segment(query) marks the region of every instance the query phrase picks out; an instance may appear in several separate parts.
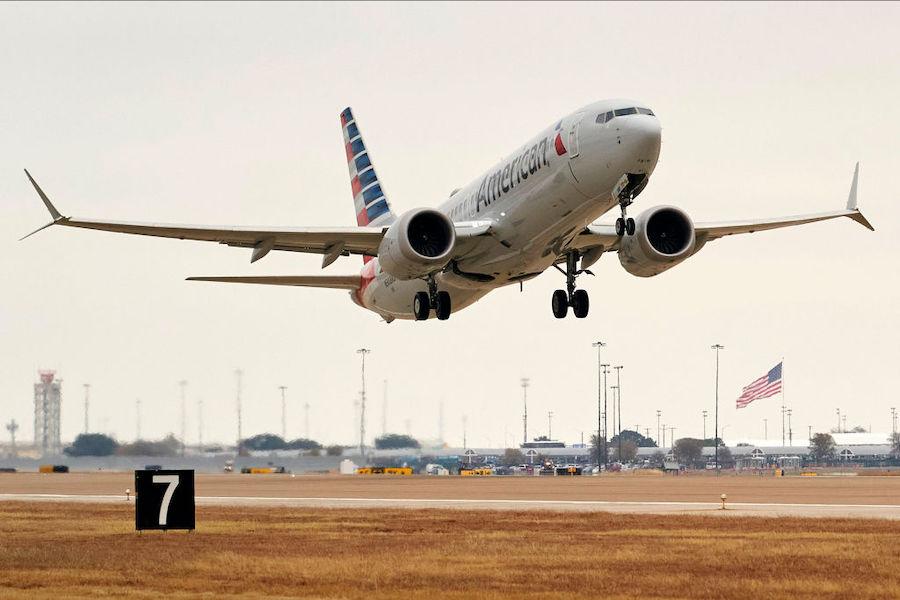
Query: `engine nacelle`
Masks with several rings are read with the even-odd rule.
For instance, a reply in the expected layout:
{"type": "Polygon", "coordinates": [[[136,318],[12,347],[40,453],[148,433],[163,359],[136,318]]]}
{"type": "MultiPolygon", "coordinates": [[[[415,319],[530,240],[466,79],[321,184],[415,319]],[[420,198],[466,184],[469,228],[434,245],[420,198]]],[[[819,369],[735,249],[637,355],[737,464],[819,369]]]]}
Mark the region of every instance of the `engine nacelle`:
{"type": "Polygon", "coordinates": [[[693,222],[685,212],[672,206],[660,206],[651,208],[641,213],[635,220],[635,234],[623,236],[620,240],[618,254],[621,264],[627,272],[635,276],[648,277],[656,275],[671,268],[686,259],[694,253],[696,240],[693,222]]]}
{"type": "Polygon", "coordinates": [[[378,251],[379,263],[383,271],[401,280],[415,279],[441,269],[449,263],[455,245],[456,237],[454,225],[448,217],[436,210],[420,208],[408,211],[389,227],[383,238],[378,251]]]}

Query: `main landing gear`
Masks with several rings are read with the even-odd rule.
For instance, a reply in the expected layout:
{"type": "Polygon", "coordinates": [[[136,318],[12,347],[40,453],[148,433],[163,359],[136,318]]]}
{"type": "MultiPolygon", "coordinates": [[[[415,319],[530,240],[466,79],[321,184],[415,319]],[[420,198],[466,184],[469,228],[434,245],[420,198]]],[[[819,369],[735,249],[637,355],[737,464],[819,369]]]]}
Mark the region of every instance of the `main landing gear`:
{"type": "Polygon", "coordinates": [[[569,307],[571,307],[576,318],[585,318],[589,310],[589,297],[587,291],[582,289],[575,289],[577,276],[585,273],[593,275],[588,269],[578,270],[577,266],[581,255],[578,251],[574,250],[566,254],[566,268],[564,272],[557,264],[553,266],[566,275],[566,290],[555,290],[552,296],[552,310],[555,317],[559,319],[566,317],[569,307]]]}
{"type": "Polygon", "coordinates": [[[428,291],[417,292],[414,297],[413,302],[413,309],[415,320],[425,320],[429,318],[431,308],[434,308],[435,314],[439,320],[445,320],[449,319],[451,312],[451,299],[449,293],[445,291],[438,291],[436,283],[432,274],[427,277],[428,291]]]}

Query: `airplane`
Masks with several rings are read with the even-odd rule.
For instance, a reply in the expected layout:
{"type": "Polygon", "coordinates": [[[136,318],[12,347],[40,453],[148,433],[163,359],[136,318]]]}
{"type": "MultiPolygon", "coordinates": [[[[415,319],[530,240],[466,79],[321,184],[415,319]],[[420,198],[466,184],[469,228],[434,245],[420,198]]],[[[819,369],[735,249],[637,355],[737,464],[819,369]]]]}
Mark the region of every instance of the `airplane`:
{"type": "Polygon", "coordinates": [[[342,256],[361,255],[364,263],[359,274],[207,277],[187,277],[191,281],[242,283],[329,288],[349,291],[352,301],[382,317],[388,324],[396,319],[427,320],[433,314],[440,321],[478,301],[494,289],[532,279],[551,267],[565,275],[565,288],[552,292],[551,313],[561,320],[571,308],[575,318],[585,318],[589,311],[589,295],[575,284],[606,253],[616,252],[624,270],[637,277],[654,277],[693,256],[709,242],[723,237],[847,217],[874,231],[857,207],[858,162],[845,209],[807,215],[695,224],[684,210],[667,204],[648,208],[632,219],[626,210],[646,187],[659,159],[661,139],[661,121],[645,103],[620,98],[591,103],[557,120],[462,189],[455,189],[438,208],[414,208],[399,215],[392,211],[351,108],[341,111],[340,117],[357,223],[357,227],[227,227],[172,225],[79,219],[62,215],[26,170],[26,174],[54,220],[29,235],[53,225],[162,237],[206,241],[251,249],[250,263],[258,262],[273,250],[321,254],[323,270],[342,256]],[[594,224],[598,218],[617,208],[620,214],[613,224],[594,224]]]}

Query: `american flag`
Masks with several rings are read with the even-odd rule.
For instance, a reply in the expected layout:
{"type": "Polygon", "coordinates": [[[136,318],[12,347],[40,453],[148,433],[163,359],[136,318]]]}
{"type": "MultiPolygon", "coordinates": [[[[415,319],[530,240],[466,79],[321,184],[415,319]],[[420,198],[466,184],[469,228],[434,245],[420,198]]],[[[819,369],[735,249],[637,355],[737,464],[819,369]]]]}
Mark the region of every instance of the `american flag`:
{"type": "Polygon", "coordinates": [[[756,380],[744,387],[741,395],[737,400],[737,409],[745,407],[755,400],[770,397],[778,393],[782,390],[782,363],[780,362],[765,375],[756,380]]]}

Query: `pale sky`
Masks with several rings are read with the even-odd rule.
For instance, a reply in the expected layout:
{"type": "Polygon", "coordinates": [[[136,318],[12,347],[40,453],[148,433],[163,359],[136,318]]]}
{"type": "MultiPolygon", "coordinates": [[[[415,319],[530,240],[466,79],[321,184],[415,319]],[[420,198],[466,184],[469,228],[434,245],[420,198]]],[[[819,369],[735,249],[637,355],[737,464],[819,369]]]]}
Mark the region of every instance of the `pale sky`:
{"type": "MultiPolygon", "coordinates": [[[[769,418],[769,439],[780,438],[780,398],[762,400],[739,412],[733,406],[741,388],[785,357],[786,403],[793,409],[795,437],[834,426],[837,408],[848,414],[847,424],[890,430],[890,406],[898,406],[900,189],[900,4],[431,4],[388,5],[136,4],[0,4],[0,340],[0,422],[20,421],[20,439],[31,439],[36,369],[55,368],[63,379],[63,438],[72,439],[82,428],[82,383],[92,384],[91,427],[129,440],[135,433],[135,398],[143,400],[143,433],[150,438],[180,431],[177,381],[188,379],[188,443],[197,441],[196,400],[204,400],[204,440],[235,440],[234,368],[244,369],[244,433],[280,432],[279,384],[288,386],[288,437],[303,435],[302,403],[310,402],[311,436],[324,442],[356,443],[354,403],[359,391],[359,347],[368,346],[369,433],[381,433],[382,381],[389,380],[388,430],[435,439],[443,399],[447,442],[461,444],[463,414],[467,414],[469,445],[511,445],[521,441],[521,377],[529,377],[530,436],[545,434],[551,409],[554,436],[576,443],[596,425],[596,353],[590,342],[605,340],[604,362],[623,365],[623,426],[656,429],[656,409],[678,437],[701,435],[701,411],[714,409],[714,343],[721,343],[721,419],[725,439],[762,436],[762,420],[769,418]],[[861,161],[859,200],[875,234],[846,219],[717,241],[683,264],[653,279],[625,274],[614,254],[604,257],[580,283],[592,294],[588,319],[553,319],[549,296],[565,282],[557,271],[492,294],[446,321],[383,323],[340,291],[187,283],[187,275],[319,274],[321,257],[276,252],[250,266],[250,250],[54,227],[22,242],[16,240],[49,220],[21,169],[27,166],[65,215],[170,223],[345,226],[355,222],[337,113],[351,104],[395,212],[438,203],[548,124],[589,102],[610,97],[638,98],[662,120],[663,142],[659,166],[631,213],[662,203],[679,205],[698,221],[788,215],[844,208],[855,161],[861,161]]],[[[361,260],[350,256],[329,267],[327,273],[357,273],[361,260]]]]}

